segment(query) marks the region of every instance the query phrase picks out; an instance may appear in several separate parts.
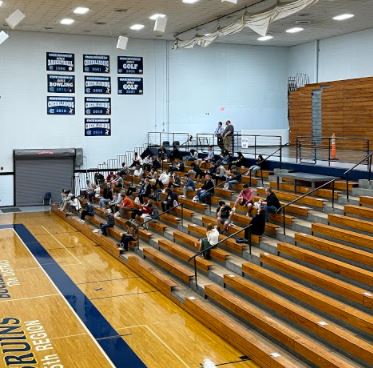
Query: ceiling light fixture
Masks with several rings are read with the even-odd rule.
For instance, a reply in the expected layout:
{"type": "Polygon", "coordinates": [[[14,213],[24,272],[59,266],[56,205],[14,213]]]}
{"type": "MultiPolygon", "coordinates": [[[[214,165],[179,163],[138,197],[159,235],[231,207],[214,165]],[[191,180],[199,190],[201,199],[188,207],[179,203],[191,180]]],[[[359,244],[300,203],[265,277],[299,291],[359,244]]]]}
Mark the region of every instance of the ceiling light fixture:
{"type": "Polygon", "coordinates": [[[267,36],[262,36],[256,39],[259,41],[267,41],[273,39],[273,36],[269,35],[265,35],[267,36]]]}
{"type": "Polygon", "coordinates": [[[199,1],[200,0],[182,0],[183,3],[188,4],[193,4],[199,1]]]}
{"type": "Polygon", "coordinates": [[[334,20],[341,21],[353,18],[355,16],[352,14],[347,13],[345,14],[341,14],[334,17],[333,18],[334,20]]]}
{"type": "Polygon", "coordinates": [[[0,1],[0,8],[3,4],[3,1],[1,0],[0,1]]]}
{"type": "Polygon", "coordinates": [[[157,32],[164,33],[166,29],[167,25],[168,17],[166,16],[164,17],[158,17],[155,22],[154,28],[154,32],[157,32]]]}
{"type": "Polygon", "coordinates": [[[165,16],[167,15],[160,13],[156,13],[149,17],[150,20],[154,20],[155,21],[159,18],[167,17],[165,16]]]}
{"type": "Polygon", "coordinates": [[[130,29],[132,30],[139,31],[145,28],[146,27],[142,24],[135,24],[131,26],[130,29]]]}
{"type": "Polygon", "coordinates": [[[5,20],[9,27],[13,29],[20,23],[21,23],[26,16],[23,12],[18,9],[15,11],[5,20]]]}
{"type": "Polygon", "coordinates": [[[85,7],[79,7],[75,8],[73,12],[76,14],[81,15],[83,15],[89,12],[90,10],[89,8],[85,7]]]}
{"type": "Polygon", "coordinates": [[[289,33],[296,33],[301,32],[305,29],[301,27],[292,27],[294,28],[287,29],[286,32],[289,33]]]}
{"type": "Polygon", "coordinates": [[[74,23],[75,21],[74,19],[70,18],[63,18],[62,20],[61,18],[60,24],[66,25],[70,25],[74,23]]]}
{"type": "Polygon", "coordinates": [[[237,4],[238,2],[238,0],[221,0],[221,2],[228,2],[233,4],[237,4]]]}
{"type": "Polygon", "coordinates": [[[129,40],[128,37],[124,36],[119,36],[118,39],[116,47],[119,49],[125,50],[127,49],[128,41],[129,40]]]}
{"type": "Polygon", "coordinates": [[[5,31],[1,31],[0,34],[0,45],[6,41],[9,37],[9,36],[5,31]]]}

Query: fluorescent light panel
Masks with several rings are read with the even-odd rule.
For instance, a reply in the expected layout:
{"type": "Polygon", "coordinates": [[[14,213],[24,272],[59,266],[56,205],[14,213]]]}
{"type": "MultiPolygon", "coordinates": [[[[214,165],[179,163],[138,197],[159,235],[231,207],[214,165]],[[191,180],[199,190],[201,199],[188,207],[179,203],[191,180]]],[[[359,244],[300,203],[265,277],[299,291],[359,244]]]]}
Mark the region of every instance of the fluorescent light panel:
{"type": "Polygon", "coordinates": [[[355,15],[348,13],[344,13],[346,14],[341,14],[334,17],[333,18],[334,20],[341,21],[353,18],[354,16],[355,15]]]}
{"type": "Polygon", "coordinates": [[[182,0],[183,3],[188,4],[193,4],[199,1],[200,0],[182,0]]]}
{"type": "Polygon", "coordinates": [[[267,41],[273,39],[273,36],[269,35],[265,35],[267,36],[263,36],[256,39],[259,41],[267,41]]]}
{"type": "Polygon", "coordinates": [[[142,24],[135,24],[131,26],[130,29],[132,30],[139,31],[143,29],[144,29],[145,26],[142,24]]]}
{"type": "Polygon", "coordinates": [[[18,9],[15,11],[5,20],[9,27],[13,29],[22,22],[25,17],[26,17],[24,13],[18,9]]]}
{"type": "Polygon", "coordinates": [[[89,12],[90,9],[86,7],[79,7],[75,8],[73,12],[76,14],[83,15],[89,12]]]}
{"type": "Polygon", "coordinates": [[[289,33],[296,33],[300,32],[304,30],[304,28],[300,27],[292,27],[294,28],[287,29],[286,32],[289,33]]]}
{"type": "Polygon", "coordinates": [[[1,0],[0,1],[0,8],[3,4],[3,1],[1,0]]]}
{"type": "Polygon", "coordinates": [[[9,38],[9,35],[4,31],[0,31],[0,45],[4,42],[9,38]]]}
{"type": "Polygon", "coordinates": [[[62,19],[61,19],[60,23],[64,25],[70,25],[74,23],[75,22],[74,19],[70,18],[64,18],[62,19]]]}
{"type": "Polygon", "coordinates": [[[162,18],[166,17],[166,15],[161,13],[156,13],[149,17],[150,20],[154,20],[154,21],[158,19],[158,18],[162,18]]]}

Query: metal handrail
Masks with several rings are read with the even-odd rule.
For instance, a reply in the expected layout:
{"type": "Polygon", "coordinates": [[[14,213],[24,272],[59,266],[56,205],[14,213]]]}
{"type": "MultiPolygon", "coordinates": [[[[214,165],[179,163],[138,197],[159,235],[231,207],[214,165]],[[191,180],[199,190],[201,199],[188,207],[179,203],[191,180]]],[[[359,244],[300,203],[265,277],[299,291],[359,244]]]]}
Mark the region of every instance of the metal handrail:
{"type": "Polygon", "coordinates": [[[349,173],[354,170],[354,169],[365,161],[368,160],[368,171],[369,183],[371,180],[371,172],[372,160],[373,152],[370,152],[370,153],[357,163],[351,168],[344,172],[344,175],[346,179],[346,187],[347,197],[347,201],[349,201],[349,173]]]}
{"type": "MultiPolygon", "coordinates": [[[[197,287],[198,285],[198,280],[197,282],[198,277],[197,270],[197,265],[196,258],[206,252],[216,247],[225,242],[229,239],[233,238],[236,235],[252,227],[252,223],[242,228],[220,241],[216,244],[209,247],[203,250],[196,252],[193,256],[188,259],[188,263],[192,260],[194,261],[194,265],[195,283],[197,287]]],[[[251,231],[250,234],[248,241],[249,241],[249,252],[251,255],[251,250],[252,242],[251,231]]]]}
{"type": "Polygon", "coordinates": [[[283,218],[283,232],[285,236],[286,234],[286,218],[285,220],[286,212],[286,208],[296,203],[300,200],[311,195],[320,189],[331,184],[332,184],[332,207],[334,210],[335,194],[335,182],[338,178],[335,178],[306,193],[302,195],[282,206],[275,212],[279,213],[282,212],[283,218]]]}

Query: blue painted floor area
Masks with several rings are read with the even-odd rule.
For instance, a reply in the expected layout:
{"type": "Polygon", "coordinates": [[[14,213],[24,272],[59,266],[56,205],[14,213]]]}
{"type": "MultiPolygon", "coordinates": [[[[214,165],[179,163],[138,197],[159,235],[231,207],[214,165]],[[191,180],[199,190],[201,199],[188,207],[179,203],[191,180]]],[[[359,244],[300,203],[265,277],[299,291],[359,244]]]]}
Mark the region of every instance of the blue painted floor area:
{"type": "Polygon", "coordinates": [[[105,352],[115,366],[119,368],[139,368],[146,367],[139,357],[135,354],[118,333],[112,327],[104,317],[57,263],[27,229],[24,225],[16,224],[14,225],[0,225],[0,229],[14,229],[19,236],[38,262],[48,275],[87,328],[105,352]]]}

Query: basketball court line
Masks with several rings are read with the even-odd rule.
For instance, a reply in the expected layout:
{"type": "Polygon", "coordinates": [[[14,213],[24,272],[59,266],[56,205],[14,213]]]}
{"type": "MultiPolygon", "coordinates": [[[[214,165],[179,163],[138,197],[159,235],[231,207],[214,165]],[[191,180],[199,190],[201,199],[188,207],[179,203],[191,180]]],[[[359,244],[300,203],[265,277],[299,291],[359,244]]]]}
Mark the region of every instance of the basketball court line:
{"type": "Polygon", "coordinates": [[[98,283],[113,281],[126,280],[134,279],[138,279],[141,277],[137,276],[131,276],[124,278],[125,277],[118,278],[108,279],[96,281],[88,281],[84,282],[76,283],[76,285],[82,285],[98,283]]]}
{"type": "Polygon", "coordinates": [[[75,284],[59,265],[40,244],[24,225],[1,225],[0,229],[12,229],[35,261],[38,264],[64,301],[103,355],[112,367],[123,367],[127,365],[137,368],[145,368],[144,364],[115,330],[111,326],[98,310],[75,284]],[[89,309],[90,313],[88,314],[84,311],[75,310],[71,304],[73,301],[71,300],[72,294],[75,299],[78,297],[84,299],[85,306],[89,309]],[[104,339],[100,342],[99,339],[113,337],[110,340],[104,339]],[[44,261],[49,259],[49,263],[44,261]]]}
{"type": "Polygon", "coordinates": [[[73,254],[68,249],[64,244],[60,241],[50,232],[42,225],[41,224],[41,228],[43,228],[48,234],[49,235],[59,244],[75,259],[78,263],[78,264],[82,264],[80,260],[73,254]]]}
{"type": "Polygon", "coordinates": [[[149,294],[158,292],[158,290],[151,290],[149,291],[139,292],[116,295],[113,295],[104,297],[100,297],[90,298],[90,300],[101,300],[115,298],[119,297],[123,297],[137,295],[149,294]]]}

